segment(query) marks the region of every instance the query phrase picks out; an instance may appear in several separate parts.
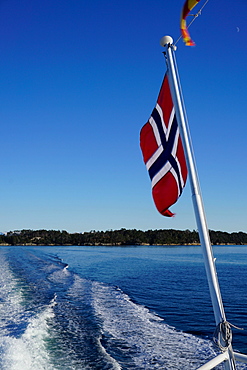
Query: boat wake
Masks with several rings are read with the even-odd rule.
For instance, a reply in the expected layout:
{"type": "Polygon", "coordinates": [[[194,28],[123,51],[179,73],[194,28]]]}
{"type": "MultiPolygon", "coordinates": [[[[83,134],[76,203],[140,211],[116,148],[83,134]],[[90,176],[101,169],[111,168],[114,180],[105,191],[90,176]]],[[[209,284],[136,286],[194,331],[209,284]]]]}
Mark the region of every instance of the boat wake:
{"type": "Polygon", "coordinates": [[[125,294],[120,289],[116,289],[95,282],[93,288],[95,298],[93,303],[97,316],[101,318],[102,322],[102,341],[108,353],[111,353],[113,357],[118,358],[124,357],[124,361],[120,361],[124,368],[127,363],[127,369],[154,369],[158,368],[173,369],[195,369],[206,361],[211,356],[216,355],[211,344],[207,341],[186,333],[180,332],[164,323],[162,319],[150,312],[147,308],[137,305],[125,294]]]}
{"type": "Polygon", "coordinates": [[[0,255],[1,275],[0,289],[1,303],[1,309],[0,313],[1,317],[0,352],[0,369],[7,369],[15,370],[26,369],[53,369],[53,366],[49,364],[49,353],[46,347],[46,341],[49,340],[49,327],[48,322],[53,319],[54,315],[53,309],[55,302],[55,296],[48,305],[39,308],[35,314],[31,313],[25,303],[26,299],[25,288],[22,283],[12,272],[9,268],[3,255],[0,255]]]}
{"type": "Polygon", "coordinates": [[[89,370],[174,369],[192,370],[197,368],[216,354],[211,342],[177,330],[165,324],[163,320],[143,306],[134,303],[127,294],[117,287],[84,278],[70,269],[68,265],[55,256],[43,254],[37,250],[29,251],[20,248],[17,253],[10,249],[0,249],[0,303],[1,324],[0,347],[0,368],[4,370],[33,370],[44,369],[48,370],[59,369],[89,370]]]}

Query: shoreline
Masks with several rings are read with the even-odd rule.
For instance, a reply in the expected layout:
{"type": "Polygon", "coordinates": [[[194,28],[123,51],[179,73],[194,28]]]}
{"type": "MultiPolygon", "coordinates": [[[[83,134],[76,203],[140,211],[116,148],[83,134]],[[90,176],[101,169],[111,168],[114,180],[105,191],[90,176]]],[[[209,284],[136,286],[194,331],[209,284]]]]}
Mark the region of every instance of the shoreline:
{"type": "MultiPolygon", "coordinates": [[[[8,247],[14,246],[12,247],[21,246],[32,246],[36,247],[51,246],[59,246],[63,247],[70,246],[80,247],[83,246],[85,247],[90,246],[88,247],[97,246],[104,246],[115,247],[120,246],[118,247],[138,246],[175,246],[199,246],[202,244],[198,243],[185,243],[181,244],[181,243],[177,244],[173,243],[165,244],[166,243],[160,244],[152,244],[144,243],[132,244],[112,243],[89,243],[80,245],[72,244],[45,244],[25,243],[12,244],[4,243],[0,243],[0,246],[10,246],[8,247]]],[[[221,243],[213,244],[212,242],[212,246],[244,246],[247,244],[239,243],[241,244],[231,243],[221,243]]]]}

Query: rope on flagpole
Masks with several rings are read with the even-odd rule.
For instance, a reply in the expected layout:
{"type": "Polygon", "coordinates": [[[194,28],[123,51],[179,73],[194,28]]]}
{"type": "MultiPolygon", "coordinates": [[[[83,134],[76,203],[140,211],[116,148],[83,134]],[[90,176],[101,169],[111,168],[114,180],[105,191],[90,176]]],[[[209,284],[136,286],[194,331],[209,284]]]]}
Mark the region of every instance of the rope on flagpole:
{"type": "MultiPolygon", "coordinates": [[[[193,18],[189,24],[188,24],[187,28],[189,28],[198,16],[202,14],[201,13],[204,7],[205,7],[209,0],[206,0],[202,7],[200,9],[196,14],[191,14],[188,16],[193,16],[193,18]]],[[[182,35],[180,35],[176,42],[174,44],[175,46],[178,42],[182,37],[182,35]]]]}

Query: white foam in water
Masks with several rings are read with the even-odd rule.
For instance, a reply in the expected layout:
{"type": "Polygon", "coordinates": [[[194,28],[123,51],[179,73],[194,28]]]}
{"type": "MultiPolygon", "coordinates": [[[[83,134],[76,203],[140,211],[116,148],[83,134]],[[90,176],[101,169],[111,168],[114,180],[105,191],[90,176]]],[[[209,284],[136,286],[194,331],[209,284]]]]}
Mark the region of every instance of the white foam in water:
{"type": "Polygon", "coordinates": [[[140,369],[177,369],[189,370],[196,369],[216,355],[210,342],[186,333],[180,332],[169,326],[163,323],[163,320],[151,313],[148,309],[132,302],[129,297],[119,290],[99,283],[94,283],[93,287],[94,293],[94,308],[97,315],[102,319],[103,333],[107,338],[108,342],[107,347],[111,352],[116,346],[122,349],[131,360],[130,366],[140,369]]]}
{"type": "Polygon", "coordinates": [[[68,270],[68,265],[67,265],[62,269],[58,269],[53,272],[49,275],[49,280],[53,282],[54,283],[58,282],[61,283],[66,282],[66,280],[69,276],[70,278],[70,272],[68,270]]]}
{"type": "Polygon", "coordinates": [[[102,345],[100,341],[101,338],[99,338],[98,343],[99,347],[100,347],[102,352],[104,355],[112,365],[112,369],[115,370],[121,370],[122,368],[116,360],[107,353],[105,349],[102,345]]]}
{"type": "Polygon", "coordinates": [[[1,370],[36,370],[43,369],[49,370],[53,368],[49,364],[49,356],[45,346],[45,341],[49,336],[48,331],[47,320],[54,316],[53,309],[55,302],[55,297],[46,308],[34,317],[29,317],[27,326],[23,333],[19,338],[10,334],[8,327],[10,322],[12,326],[21,324],[22,316],[25,315],[25,307],[19,282],[15,278],[8,267],[3,251],[1,251],[0,258],[0,297],[1,301],[0,310],[1,319],[0,336],[0,366],[1,370]]]}
{"type": "Polygon", "coordinates": [[[35,370],[44,369],[48,370],[54,368],[49,363],[49,355],[46,349],[45,341],[49,338],[47,320],[54,317],[53,308],[56,300],[52,300],[50,305],[43,311],[35,317],[31,318],[26,330],[20,338],[9,337],[1,338],[1,345],[4,350],[4,355],[1,369],[16,370],[35,370]]]}
{"type": "MultiPolygon", "coordinates": [[[[88,290],[91,290],[92,282],[82,278],[79,276],[75,274],[74,277],[74,283],[68,292],[70,296],[77,297],[78,299],[78,293],[82,296],[87,296],[87,300],[89,301],[89,299],[90,293],[88,296],[88,290]]],[[[119,364],[105,349],[102,345],[101,342],[101,338],[100,336],[97,340],[98,347],[104,356],[111,365],[112,366],[112,370],[121,370],[122,368],[119,364]]]]}
{"type": "Polygon", "coordinates": [[[5,257],[1,252],[0,257],[0,298],[1,302],[0,307],[0,315],[1,321],[0,334],[2,335],[7,332],[6,325],[10,322],[15,323],[18,321],[19,317],[23,310],[23,306],[21,305],[22,301],[22,295],[20,289],[18,289],[18,283],[12,274],[8,267],[8,265],[5,259],[5,257]]]}
{"type": "MultiPolygon", "coordinates": [[[[54,310],[56,303],[56,294],[47,306],[43,306],[37,313],[28,311],[22,282],[13,275],[6,259],[4,250],[0,250],[0,370],[44,370],[67,369],[93,370],[96,363],[99,370],[102,363],[102,369],[123,370],[153,370],[157,369],[176,370],[191,370],[196,369],[215,355],[211,342],[207,341],[186,333],[180,332],[165,324],[163,320],[152,313],[146,308],[131,301],[129,297],[119,289],[105,284],[84,279],[77,275],[70,272],[66,265],[59,269],[54,265],[45,265],[46,272],[51,274],[46,278],[56,287],[60,283],[66,291],[64,296],[57,290],[56,322],[54,310]],[[93,321],[80,319],[84,308],[86,315],[92,315],[93,321]],[[90,348],[91,342],[87,340],[88,335],[95,340],[90,348]],[[97,323],[95,332],[91,322],[95,324],[95,319],[97,323]],[[53,349],[57,353],[49,353],[48,348],[53,349]],[[88,350],[94,355],[90,360],[88,350]],[[58,336],[63,332],[65,336],[58,336]],[[101,325],[101,331],[97,329],[101,325]]],[[[237,369],[247,369],[238,364],[237,369]]]]}

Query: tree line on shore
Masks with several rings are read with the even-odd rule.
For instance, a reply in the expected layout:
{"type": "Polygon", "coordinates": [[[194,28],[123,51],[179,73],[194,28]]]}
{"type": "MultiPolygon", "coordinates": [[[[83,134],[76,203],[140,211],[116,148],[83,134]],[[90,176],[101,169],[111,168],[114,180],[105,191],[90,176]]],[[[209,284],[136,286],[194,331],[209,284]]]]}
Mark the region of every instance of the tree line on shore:
{"type": "MultiPolygon", "coordinates": [[[[5,245],[79,245],[77,246],[96,245],[195,245],[199,244],[199,237],[197,231],[168,229],[150,230],[145,231],[133,229],[127,229],[123,228],[119,230],[113,230],[101,231],[91,230],[90,232],[76,233],[68,233],[67,231],[51,230],[21,230],[10,231],[5,234],[0,235],[0,244],[5,245]]],[[[235,232],[231,233],[211,230],[209,231],[212,244],[217,245],[233,244],[234,245],[247,245],[247,233],[241,232],[235,232]]]]}

